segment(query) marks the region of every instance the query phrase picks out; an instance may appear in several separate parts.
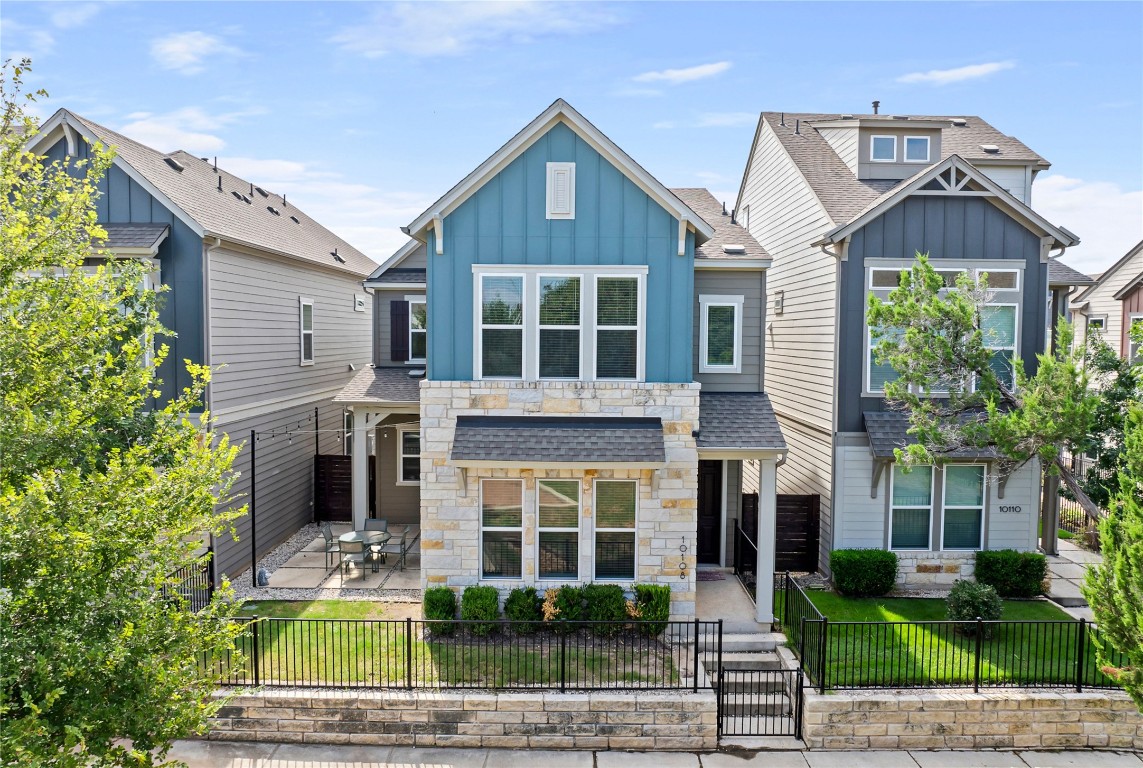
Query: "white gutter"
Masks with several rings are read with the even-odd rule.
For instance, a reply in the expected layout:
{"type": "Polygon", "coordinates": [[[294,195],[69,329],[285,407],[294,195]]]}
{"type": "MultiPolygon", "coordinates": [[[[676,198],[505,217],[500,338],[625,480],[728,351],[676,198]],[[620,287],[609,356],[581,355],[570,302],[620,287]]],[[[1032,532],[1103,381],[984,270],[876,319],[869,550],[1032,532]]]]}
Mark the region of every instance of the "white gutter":
{"type": "MultiPolygon", "coordinates": [[[[221,247],[222,239],[216,236],[213,244],[207,244],[203,254],[203,296],[204,318],[204,362],[208,367],[212,366],[212,343],[211,322],[212,318],[211,305],[211,291],[210,254],[215,249],[221,247]]],[[[211,404],[212,384],[208,381],[204,394],[204,406],[207,411],[212,411],[211,404]]]]}

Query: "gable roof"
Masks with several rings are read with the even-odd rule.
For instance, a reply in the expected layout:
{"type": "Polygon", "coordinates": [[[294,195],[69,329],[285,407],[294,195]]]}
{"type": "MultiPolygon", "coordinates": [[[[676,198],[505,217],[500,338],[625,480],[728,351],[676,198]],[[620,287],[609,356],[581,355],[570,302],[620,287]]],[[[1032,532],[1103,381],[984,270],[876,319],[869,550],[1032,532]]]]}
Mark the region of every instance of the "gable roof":
{"type": "Polygon", "coordinates": [[[115,148],[117,164],[203,237],[219,237],[232,242],[360,276],[368,274],[377,265],[361,252],[307,215],[280,195],[264,190],[243,179],[182,150],[165,154],[62,108],[43,125],[32,146],[42,137],[46,139],[59,124],[66,124],[91,141],[115,148]],[[339,262],[333,255],[335,251],[344,263],[339,262]],[[222,182],[222,192],[218,188],[219,178],[222,182]]]}
{"type": "Polygon", "coordinates": [[[695,261],[728,263],[747,261],[770,260],[770,255],[749,233],[745,228],[733,221],[731,216],[725,213],[723,205],[706,188],[672,188],[671,192],[681,199],[686,205],[701,216],[704,221],[711,225],[714,233],[710,240],[695,247],[695,261]],[[727,253],[723,247],[728,245],[743,246],[743,253],[727,253]]]}
{"type": "Polygon", "coordinates": [[[1077,304],[1081,302],[1102,285],[1114,274],[1126,265],[1134,258],[1143,253],[1143,240],[1141,240],[1113,265],[1098,276],[1094,283],[1079,293],[1072,302],[1077,304]]]}
{"type": "Polygon", "coordinates": [[[553,126],[562,122],[607,159],[629,179],[677,219],[686,219],[689,228],[695,231],[696,245],[709,239],[714,233],[710,225],[661,183],[644,169],[616,144],[561,98],[554,102],[498,150],[401,230],[419,241],[425,241],[427,232],[434,218],[446,216],[461,204],[485,183],[520,155],[553,126]]]}
{"type": "Polygon", "coordinates": [[[1133,278],[1122,288],[1114,295],[1115,299],[1120,300],[1124,299],[1143,283],[1143,272],[1142,272],[1133,278]]]}
{"type": "Polygon", "coordinates": [[[1048,280],[1049,286],[1084,286],[1092,284],[1094,279],[1065,264],[1057,258],[1051,258],[1048,263],[1048,280]]]}
{"type": "MultiPolygon", "coordinates": [[[[843,224],[851,220],[879,196],[901,184],[898,180],[860,180],[814,127],[814,123],[841,121],[841,114],[761,112],[754,141],[756,145],[764,124],[772,130],[820,201],[826,213],[835,224],[843,224]]],[[[911,121],[922,122],[927,121],[946,122],[950,127],[941,132],[941,160],[957,154],[971,163],[1004,161],[1016,164],[1034,164],[1040,168],[1049,168],[1049,163],[1014,137],[1007,136],[977,116],[953,117],[910,115],[909,120],[893,121],[894,127],[908,127],[911,121]],[[980,148],[984,143],[999,147],[999,153],[986,153],[980,148]],[[953,119],[966,121],[964,126],[953,125],[953,119]]],[[[889,120],[885,115],[854,115],[853,118],[889,120]]],[[[744,173],[738,196],[740,204],[746,179],[744,173]]],[[[754,151],[753,146],[747,160],[747,170],[754,151]]]]}
{"type": "Polygon", "coordinates": [[[941,175],[945,170],[954,169],[992,194],[989,200],[1030,229],[1040,232],[1041,236],[1051,236],[1056,242],[1056,247],[1069,247],[1079,243],[1079,238],[1064,228],[1053,225],[970,163],[956,155],[952,155],[926,168],[875,198],[848,221],[828,232],[815,244],[837,242],[847,236],[941,175]]]}
{"type": "Polygon", "coordinates": [[[427,271],[423,269],[400,269],[400,265],[408,258],[419,255],[425,255],[427,247],[425,243],[411,239],[373,270],[371,274],[366,278],[365,285],[369,287],[375,287],[377,283],[408,282],[417,282],[424,283],[427,271]],[[421,279],[417,281],[404,279],[397,273],[411,273],[419,271],[421,279]]]}

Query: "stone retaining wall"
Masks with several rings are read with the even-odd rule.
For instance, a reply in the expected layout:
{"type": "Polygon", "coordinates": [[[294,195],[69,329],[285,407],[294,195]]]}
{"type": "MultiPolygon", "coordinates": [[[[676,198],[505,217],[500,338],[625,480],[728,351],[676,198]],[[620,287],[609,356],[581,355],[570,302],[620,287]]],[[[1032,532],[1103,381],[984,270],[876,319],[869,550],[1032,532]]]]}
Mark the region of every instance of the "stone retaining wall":
{"type": "Polygon", "coordinates": [[[1078,693],[1063,691],[1037,692],[1011,691],[983,693],[839,693],[823,696],[806,692],[803,737],[809,749],[869,749],[1090,748],[1143,749],[1143,717],[1129,697],[1119,692],[1078,693]]]}
{"type": "Polygon", "coordinates": [[[423,746],[525,748],[542,749],[712,750],[717,748],[717,708],[714,693],[667,692],[519,693],[406,691],[336,691],[296,689],[233,696],[211,721],[209,740],[225,740],[423,746]]]}

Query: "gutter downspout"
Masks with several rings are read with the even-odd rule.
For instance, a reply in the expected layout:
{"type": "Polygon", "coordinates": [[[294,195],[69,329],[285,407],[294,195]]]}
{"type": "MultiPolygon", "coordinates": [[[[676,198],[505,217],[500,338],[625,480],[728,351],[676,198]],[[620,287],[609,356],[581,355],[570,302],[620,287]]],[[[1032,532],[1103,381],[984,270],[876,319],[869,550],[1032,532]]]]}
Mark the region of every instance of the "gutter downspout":
{"type": "MultiPolygon", "coordinates": [[[[204,353],[205,363],[208,367],[212,366],[211,303],[211,289],[210,256],[212,251],[221,246],[221,237],[214,236],[214,244],[207,244],[203,254],[203,296],[204,318],[204,353]]],[[[212,394],[213,384],[208,382],[204,396],[204,406],[208,412],[213,411],[212,394]]]]}

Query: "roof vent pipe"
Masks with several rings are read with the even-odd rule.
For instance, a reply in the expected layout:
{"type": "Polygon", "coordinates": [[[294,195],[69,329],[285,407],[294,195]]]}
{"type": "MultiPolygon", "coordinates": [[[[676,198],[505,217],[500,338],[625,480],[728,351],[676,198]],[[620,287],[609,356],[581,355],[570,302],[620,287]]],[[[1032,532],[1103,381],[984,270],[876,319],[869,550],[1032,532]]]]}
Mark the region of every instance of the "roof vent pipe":
{"type": "Polygon", "coordinates": [[[736,217],[736,209],[732,209],[730,212],[730,223],[733,224],[737,224],[736,217]]]}
{"type": "Polygon", "coordinates": [[[872,103],[873,114],[875,115],[879,114],[880,101],[875,99],[872,103]]]}
{"type": "Polygon", "coordinates": [[[213,169],[215,173],[218,173],[218,169],[217,156],[214,156],[213,161],[213,169]]]}
{"type": "Polygon", "coordinates": [[[801,135],[800,134],[800,119],[797,119],[796,122],[795,130],[795,134],[801,135]]]}
{"type": "Polygon", "coordinates": [[[722,216],[726,216],[727,214],[727,210],[725,201],[723,201],[722,204],[722,210],[721,214],[722,216]]]}
{"type": "Polygon", "coordinates": [[[284,192],[282,195],[282,203],[283,207],[288,207],[287,204],[286,199],[286,195],[284,192]]]}
{"type": "Polygon", "coordinates": [[[218,178],[217,185],[217,189],[219,192],[223,191],[222,188],[222,181],[220,175],[218,178]]]}
{"type": "Polygon", "coordinates": [[[784,112],[781,115],[780,125],[785,128],[785,124],[784,117],[785,117],[784,112]]]}

